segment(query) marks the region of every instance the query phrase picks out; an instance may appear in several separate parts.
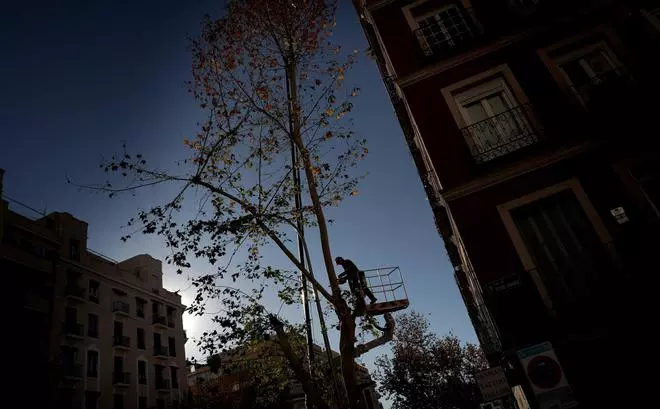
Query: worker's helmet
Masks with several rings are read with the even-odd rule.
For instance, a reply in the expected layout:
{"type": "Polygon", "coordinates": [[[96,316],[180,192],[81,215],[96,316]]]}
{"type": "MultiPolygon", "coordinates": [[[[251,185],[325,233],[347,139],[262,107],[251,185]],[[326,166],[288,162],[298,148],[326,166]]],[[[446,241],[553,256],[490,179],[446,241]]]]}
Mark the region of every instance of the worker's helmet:
{"type": "Polygon", "coordinates": [[[340,264],[345,260],[341,257],[336,257],[335,260],[336,264],[340,264]]]}

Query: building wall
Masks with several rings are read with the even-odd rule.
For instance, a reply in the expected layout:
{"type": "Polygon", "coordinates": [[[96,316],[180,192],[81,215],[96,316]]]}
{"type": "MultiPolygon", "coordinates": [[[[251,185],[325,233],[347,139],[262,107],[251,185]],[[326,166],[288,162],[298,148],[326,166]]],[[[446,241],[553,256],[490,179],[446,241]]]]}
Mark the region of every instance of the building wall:
{"type": "Polygon", "coordinates": [[[635,346],[626,336],[635,331],[632,322],[648,320],[651,298],[645,274],[656,266],[655,254],[659,246],[658,177],[660,173],[660,148],[655,133],[653,96],[660,90],[658,48],[660,33],[651,12],[657,13],[657,2],[633,2],[598,0],[509,2],[504,0],[354,1],[384,77],[406,138],[423,181],[468,311],[491,365],[504,364],[512,385],[523,385],[533,407],[537,407],[516,356],[516,350],[542,341],[551,341],[582,407],[606,406],[634,385],[611,373],[638,373],[635,360],[627,359],[624,350],[635,346]],[[599,242],[596,275],[586,296],[571,302],[554,303],[539,276],[538,263],[511,217],[515,205],[536,203],[549,192],[557,193],[569,187],[599,242]],[[482,163],[471,153],[462,115],[451,93],[462,91],[467,79],[478,78],[482,85],[489,77],[481,74],[498,69],[506,73],[505,80],[539,141],[482,163]],[[425,56],[404,14],[406,7],[414,3],[432,9],[451,3],[459,5],[479,29],[474,39],[434,55],[425,56]],[[626,86],[611,88],[589,103],[580,100],[555,61],[562,55],[601,42],[608,46],[626,86]],[[508,4],[528,4],[539,10],[524,16],[512,16],[508,4]],[[624,208],[627,220],[620,222],[611,212],[624,208]]]}
{"type": "MultiPolygon", "coordinates": [[[[16,289],[27,288],[25,300],[17,303],[27,311],[38,311],[43,315],[42,325],[33,319],[29,328],[43,332],[40,338],[34,336],[34,330],[25,339],[41,340],[48,361],[54,369],[50,384],[51,392],[46,402],[58,407],[94,407],[98,409],[115,408],[115,395],[121,395],[124,409],[139,408],[140,397],[146,397],[146,407],[177,407],[186,396],[187,386],[185,375],[185,333],[182,326],[182,315],[185,309],[178,294],[169,292],[162,287],[162,263],[148,255],[139,255],[118,263],[86,249],[87,224],[65,213],[53,213],[35,221],[9,211],[0,255],[3,266],[9,266],[18,277],[24,271],[31,271],[30,279],[15,283],[16,289]],[[168,347],[169,337],[173,338],[175,348],[157,356],[155,352],[153,333],[161,333],[161,345],[168,347]],[[164,377],[170,384],[156,385],[155,363],[164,366],[164,377]],[[87,371],[92,366],[88,359],[88,350],[98,353],[97,375],[87,371]],[[138,360],[146,362],[146,385],[138,382],[138,360]],[[115,357],[121,357],[125,375],[115,379],[115,357]],[[144,349],[137,347],[137,328],[142,328],[145,334],[144,349]],[[143,317],[137,317],[137,296],[145,301],[143,317]],[[154,323],[152,305],[159,305],[159,315],[165,319],[154,323]],[[91,331],[89,318],[90,313],[97,317],[97,332],[91,331]],[[128,339],[115,337],[115,322],[123,325],[122,335],[128,339]],[[177,368],[178,385],[172,385],[171,368],[177,368]],[[42,277],[43,285],[34,285],[35,277],[42,277]],[[116,302],[127,303],[127,311],[123,311],[116,302]],[[93,393],[97,396],[97,405],[91,405],[93,393]],[[66,358],[68,350],[72,351],[70,361],[66,358]],[[95,282],[98,291],[90,290],[95,282]],[[75,311],[75,321],[72,320],[71,311],[75,311]]],[[[31,390],[36,397],[46,385],[31,390]]],[[[34,340],[25,348],[34,350],[34,340]]]]}

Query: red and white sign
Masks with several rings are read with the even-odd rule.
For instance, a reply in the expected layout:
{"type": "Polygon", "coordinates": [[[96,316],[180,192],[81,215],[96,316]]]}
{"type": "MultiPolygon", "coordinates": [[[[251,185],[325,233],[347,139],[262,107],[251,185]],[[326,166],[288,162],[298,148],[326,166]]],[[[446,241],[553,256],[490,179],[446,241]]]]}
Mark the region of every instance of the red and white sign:
{"type": "Polygon", "coordinates": [[[577,402],[574,401],[571,390],[560,363],[550,343],[547,342],[527,348],[518,351],[518,356],[524,369],[530,384],[542,408],[548,407],[569,408],[577,406],[577,402]]]}
{"type": "Polygon", "coordinates": [[[511,390],[503,370],[501,367],[497,366],[474,374],[475,378],[480,389],[483,401],[491,401],[511,394],[511,390]]]}

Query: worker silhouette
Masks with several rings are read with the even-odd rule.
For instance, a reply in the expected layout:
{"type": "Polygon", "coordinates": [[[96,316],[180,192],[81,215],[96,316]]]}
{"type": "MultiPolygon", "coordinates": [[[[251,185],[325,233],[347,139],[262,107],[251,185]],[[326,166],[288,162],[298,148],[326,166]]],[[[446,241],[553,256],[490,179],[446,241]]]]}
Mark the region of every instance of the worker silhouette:
{"type": "Polygon", "coordinates": [[[357,267],[351,260],[340,257],[336,257],[335,260],[337,265],[341,265],[344,270],[338,277],[340,285],[348,281],[351,291],[357,298],[360,303],[364,304],[364,296],[367,296],[370,300],[371,305],[377,300],[369,288],[366,281],[365,273],[357,268],[357,267]]]}

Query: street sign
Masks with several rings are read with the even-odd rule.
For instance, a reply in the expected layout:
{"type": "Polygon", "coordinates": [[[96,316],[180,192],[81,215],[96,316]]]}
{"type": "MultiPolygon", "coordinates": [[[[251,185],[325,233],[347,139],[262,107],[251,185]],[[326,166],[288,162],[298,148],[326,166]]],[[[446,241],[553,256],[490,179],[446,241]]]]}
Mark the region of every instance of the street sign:
{"type": "Polygon", "coordinates": [[[511,394],[511,390],[503,370],[501,367],[497,366],[477,373],[475,375],[476,380],[482,395],[483,401],[491,401],[511,394]]]}
{"type": "Polygon", "coordinates": [[[509,276],[492,281],[487,284],[487,289],[494,293],[502,292],[519,287],[522,285],[519,275],[511,275],[509,276]]]}
{"type": "Polygon", "coordinates": [[[577,403],[573,397],[571,389],[564,374],[563,370],[552,346],[549,342],[546,342],[519,350],[517,353],[539,405],[543,409],[566,409],[576,407],[577,403]]]}

